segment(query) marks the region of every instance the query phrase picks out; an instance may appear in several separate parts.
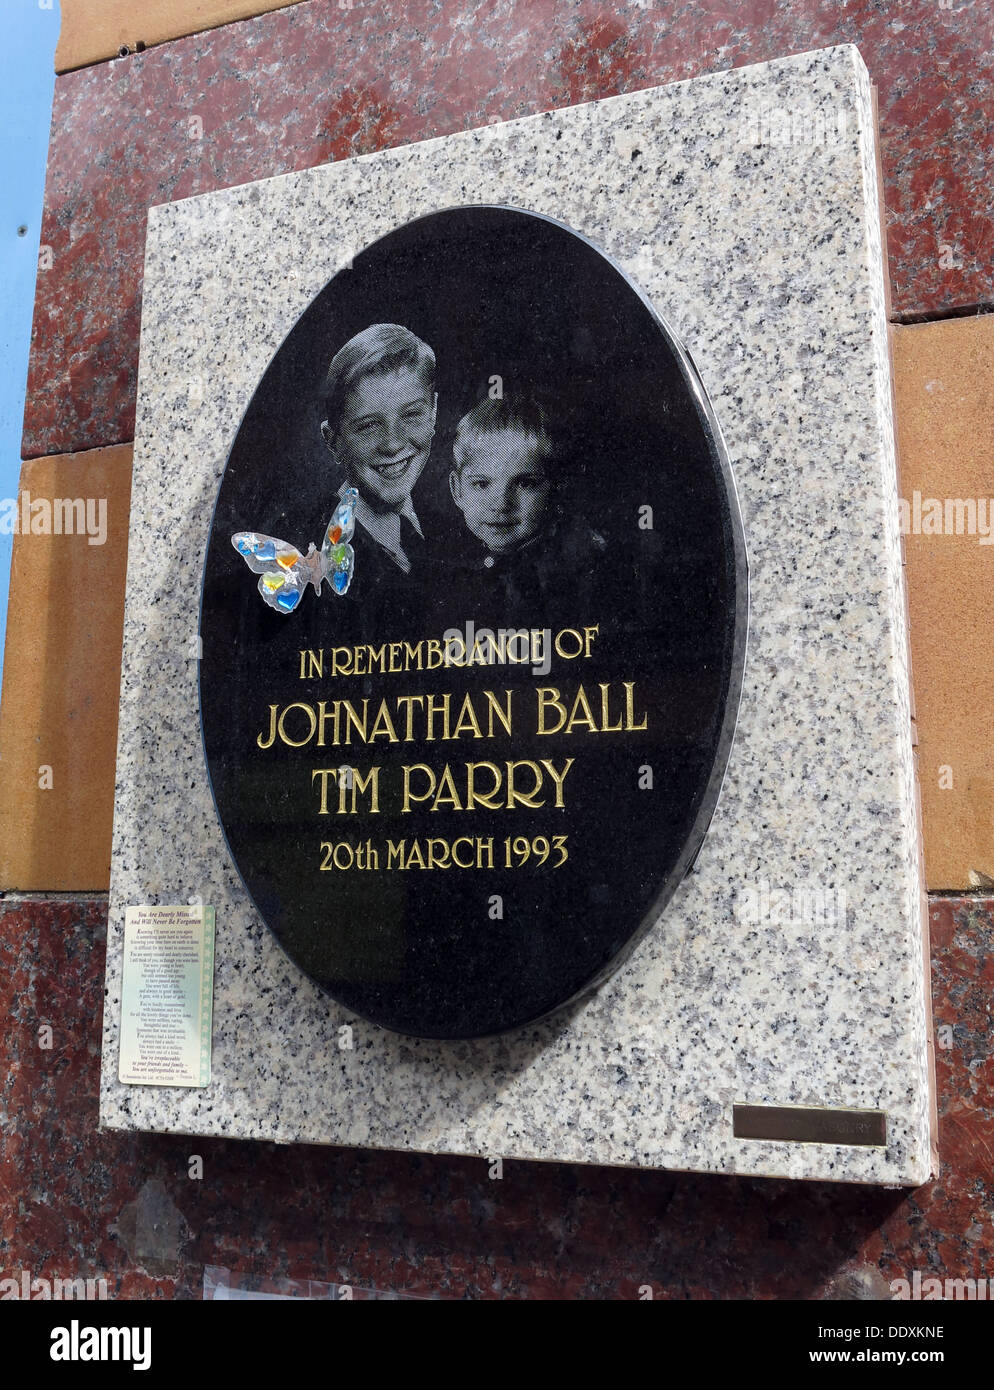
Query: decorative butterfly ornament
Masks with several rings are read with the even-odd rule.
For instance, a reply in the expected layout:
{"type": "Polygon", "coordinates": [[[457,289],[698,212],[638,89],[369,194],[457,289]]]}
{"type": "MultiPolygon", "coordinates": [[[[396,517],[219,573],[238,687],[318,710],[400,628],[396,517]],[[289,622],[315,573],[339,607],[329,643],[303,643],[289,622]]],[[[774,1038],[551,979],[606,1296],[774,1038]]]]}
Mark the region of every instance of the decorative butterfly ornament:
{"type": "Polygon", "coordinates": [[[355,530],[355,508],[360,496],[355,488],[348,487],[327,526],[320,552],[311,542],[305,555],[284,540],[253,532],[238,532],[231,537],[232,544],[253,572],[260,575],[258,589],[267,605],[279,612],[290,613],[297,607],[310,582],[320,596],[323,581],[327,580],[335,593],[341,596],[347,592],[354,573],[355,555],[350,542],[355,530]]]}

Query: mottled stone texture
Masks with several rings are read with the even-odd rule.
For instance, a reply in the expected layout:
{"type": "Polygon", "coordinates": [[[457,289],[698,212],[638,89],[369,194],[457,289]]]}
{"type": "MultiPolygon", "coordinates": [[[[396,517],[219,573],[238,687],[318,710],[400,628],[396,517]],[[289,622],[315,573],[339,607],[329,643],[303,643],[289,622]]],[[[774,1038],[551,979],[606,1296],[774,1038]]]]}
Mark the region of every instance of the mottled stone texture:
{"type": "Polygon", "coordinates": [[[937,1030],[941,1169],[937,1180],[909,1194],[849,1185],[674,1174],[545,1163],[506,1163],[502,1180],[491,1180],[483,1160],[96,1131],[106,908],[104,901],[0,903],[0,1005],[7,1020],[8,1058],[0,1107],[0,1191],[4,1192],[0,1274],[27,1269],[35,1276],[104,1277],[112,1297],[200,1297],[206,1264],[254,1275],[323,1280],[445,1298],[637,1298],[640,1285],[651,1284],[656,1298],[889,1298],[889,1282],[914,1272],[953,1278],[983,1277],[994,1267],[994,1206],[990,1154],[994,1145],[994,1066],[990,1015],[994,971],[994,898],[932,900],[934,1010],[937,1030]],[[46,1022],[54,1029],[52,1050],[39,1048],[37,1029],[46,1022]],[[203,1180],[188,1177],[193,1153],[203,1157],[203,1180]]]}
{"type": "MultiPolygon", "coordinates": [[[[114,1128],[830,1180],[918,1184],[931,1173],[919,841],[915,816],[909,689],[870,94],[864,64],[849,45],[447,137],[155,208],[149,220],[119,724],[101,1118],[114,1128]],[[461,202],[469,188],[480,202],[520,206],[561,219],[614,256],[667,318],[694,358],[719,420],[736,482],[750,564],[750,641],[735,738],[718,807],[694,870],[615,976],[572,1009],[499,1038],[442,1044],[361,1025],[288,962],[233,874],[202,763],[190,596],[198,592],[209,508],[235,433],[275,347],[351,250],[414,218],[461,202]],[[126,905],[197,898],[215,905],[219,925],[210,1088],[124,1087],[117,1082],[123,918],[126,905]],[[884,1110],[887,1147],[806,1145],[735,1139],[731,1107],[738,1101],[884,1110]],[[774,106],[843,123],[843,135],[804,150],[749,136],[747,115],[774,106]],[[800,885],[846,894],[846,915],[755,910],[762,884],[788,894],[800,885]],[[339,1028],[356,1028],[354,1053],[338,1048],[339,1028]],[[191,384],[204,382],[205,406],[191,405],[191,384]]],[[[273,489],[280,496],[280,447],[274,446],[273,489]]]]}
{"type": "Polygon", "coordinates": [[[295,7],[62,76],[57,79],[42,244],[51,248],[52,264],[39,277],[24,440],[24,457],[128,441],[133,437],[145,215],[150,205],[451,132],[839,43],[858,43],[879,94],[881,145],[894,309],[905,315],[991,299],[990,189],[994,176],[989,117],[994,48],[994,10],[960,0],[949,10],[933,0],[754,0],[750,3],[595,3],[591,0],[452,0],[359,0],[348,10],[334,0],[311,0],[295,7]]]}

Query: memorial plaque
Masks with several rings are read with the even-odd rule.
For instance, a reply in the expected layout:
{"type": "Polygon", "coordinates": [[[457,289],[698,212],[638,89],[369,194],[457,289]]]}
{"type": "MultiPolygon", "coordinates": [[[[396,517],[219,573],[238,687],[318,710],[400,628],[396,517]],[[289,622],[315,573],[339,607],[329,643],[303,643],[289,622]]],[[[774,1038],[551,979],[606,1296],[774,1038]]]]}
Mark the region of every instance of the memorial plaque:
{"type": "Polygon", "coordinates": [[[291,958],[326,991],[360,1015],[400,1032],[433,1037],[485,1036],[537,1020],[605,979],[659,914],[697,852],[716,804],[732,737],[746,645],[746,555],[731,474],[714,417],[696,372],[655,306],[594,243],[554,219],[509,207],[464,206],[418,219],[373,242],[319,292],[279,349],[248,406],[224,471],[207,552],[202,612],[201,711],[210,782],[230,852],[259,911],[291,958]]]}

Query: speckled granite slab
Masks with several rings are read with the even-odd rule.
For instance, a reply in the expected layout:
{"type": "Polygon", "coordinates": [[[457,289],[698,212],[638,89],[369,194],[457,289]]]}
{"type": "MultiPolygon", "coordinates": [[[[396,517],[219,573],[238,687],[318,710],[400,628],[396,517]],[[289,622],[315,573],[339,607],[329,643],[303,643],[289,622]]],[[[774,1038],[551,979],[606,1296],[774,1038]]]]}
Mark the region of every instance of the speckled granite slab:
{"type": "Polygon", "coordinates": [[[107,1127],[514,1157],[887,1183],[923,1182],[932,1168],[931,1103],[921,881],[871,93],[858,51],[840,47],[409,146],[152,209],[147,244],[118,761],[100,1121],[107,1127]],[[254,911],[227,856],[207,785],[197,720],[197,599],[211,507],[232,439],[264,367],[306,304],[353,252],[411,217],[463,202],[509,203],[555,216],[593,239],[631,273],[684,339],[711,394],[736,474],[751,564],[751,632],[739,726],[720,805],[693,874],[621,971],[581,1006],[516,1036],[467,1044],[413,1041],[355,1020],[289,964],[254,911]],[[122,933],[126,905],[201,899],[216,906],[217,945],[212,1084],[206,1089],[131,1088],[117,1083],[122,933]],[[886,1112],[887,1147],[735,1139],[734,1104],[855,1108],[886,1112]]]}

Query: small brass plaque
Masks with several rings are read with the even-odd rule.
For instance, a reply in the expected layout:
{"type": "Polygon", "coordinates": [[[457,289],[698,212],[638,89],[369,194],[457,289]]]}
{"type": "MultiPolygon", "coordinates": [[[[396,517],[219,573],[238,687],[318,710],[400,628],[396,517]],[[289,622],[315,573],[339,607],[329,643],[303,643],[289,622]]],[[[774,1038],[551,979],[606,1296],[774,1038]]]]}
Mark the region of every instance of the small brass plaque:
{"type": "Polygon", "coordinates": [[[793,1106],[778,1106],[737,1104],[733,1108],[733,1137],[745,1139],[858,1146],[886,1146],[886,1116],[884,1112],[871,1110],[793,1106]]]}

